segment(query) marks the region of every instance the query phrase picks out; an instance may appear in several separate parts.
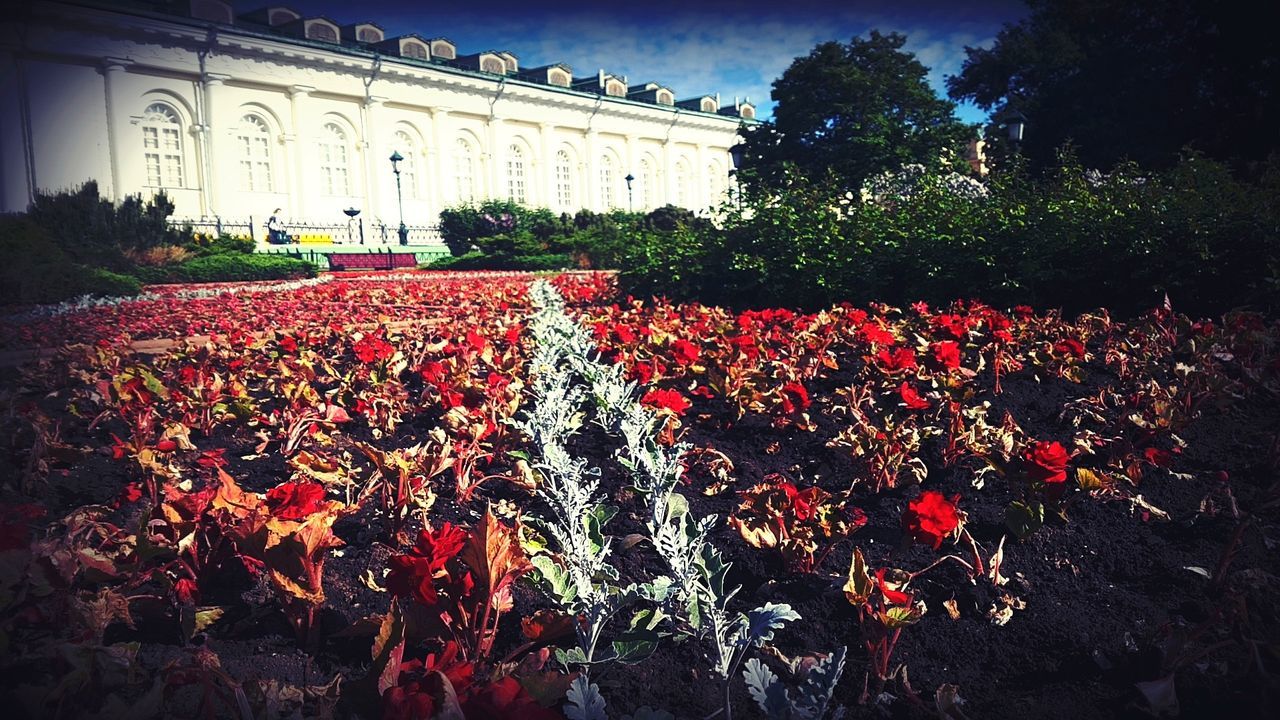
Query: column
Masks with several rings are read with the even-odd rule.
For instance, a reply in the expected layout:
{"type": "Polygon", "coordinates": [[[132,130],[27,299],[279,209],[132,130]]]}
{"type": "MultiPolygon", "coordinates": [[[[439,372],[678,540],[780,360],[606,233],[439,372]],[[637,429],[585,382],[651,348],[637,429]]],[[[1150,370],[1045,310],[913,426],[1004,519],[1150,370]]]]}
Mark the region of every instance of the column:
{"type": "Polygon", "coordinates": [[[223,196],[224,177],[228,176],[222,154],[218,135],[225,132],[231,126],[226,119],[218,115],[218,98],[221,94],[221,89],[230,76],[225,74],[213,73],[205,73],[202,78],[203,104],[203,116],[198,123],[200,132],[204,141],[203,145],[206,156],[203,164],[203,175],[205,191],[202,195],[206,200],[207,214],[216,215],[221,211],[221,203],[223,196]]]}
{"type": "Polygon", "coordinates": [[[661,176],[662,196],[659,200],[664,204],[676,204],[676,196],[674,190],[675,175],[674,164],[674,158],[675,154],[672,147],[672,141],[668,139],[662,143],[661,158],[661,176]]]}
{"type": "Polygon", "coordinates": [[[643,209],[643,198],[636,195],[636,190],[640,189],[635,181],[643,182],[645,181],[636,174],[638,170],[637,161],[637,152],[638,136],[629,133],[625,138],[626,155],[625,159],[626,167],[622,173],[624,178],[628,175],[634,177],[629,189],[624,179],[622,187],[627,194],[627,207],[629,212],[633,212],[637,208],[643,209]]]}
{"type": "Polygon", "coordinates": [[[431,146],[428,152],[428,166],[427,170],[428,196],[432,203],[433,224],[438,221],[439,212],[451,202],[456,193],[446,192],[453,183],[453,170],[451,160],[454,147],[451,136],[446,130],[445,126],[448,120],[450,109],[445,107],[440,107],[430,110],[431,124],[431,146]]]}
{"type": "Polygon", "coordinates": [[[33,178],[32,155],[34,151],[28,142],[31,136],[24,70],[18,57],[9,49],[0,50],[0,212],[24,212],[33,200],[35,183],[33,178]]]}
{"type": "Polygon", "coordinates": [[[541,148],[541,169],[540,178],[541,192],[534,197],[541,200],[540,204],[546,208],[560,209],[556,180],[556,162],[554,140],[555,124],[548,122],[543,122],[539,124],[541,148]]]}
{"type": "Polygon", "coordinates": [[[487,176],[489,180],[491,189],[487,196],[491,199],[508,199],[507,190],[505,182],[505,162],[506,154],[502,130],[503,118],[491,117],[486,125],[488,138],[489,150],[485,155],[489,164],[487,176]]]}
{"type": "Polygon", "coordinates": [[[116,116],[119,111],[118,87],[122,75],[134,61],[128,59],[109,57],[103,60],[103,69],[105,88],[106,110],[111,178],[111,186],[106,195],[116,201],[122,200],[125,194],[123,189],[122,172],[123,161],[122,153],[126,144],[123,134],[124,130],[124,122],[116,116]]]}
{"type": "Polygon", "coordinates": [[[295,221],[304,221],[307,209],[306,200],[312,184],[308,182],[306,156],[315,142],[310,129],[303,121],[310,93],[314,92],[315,88],[303,85],[294,85],[289,88],[291,103],[292,126],[294,139],[293,179],[291,183],[290,214],[295,221]]]}
{"type": "MultiPolygon", "coordinates": [[[[383,124],[381,119],[383,106],[387,98],[380,96],[367,96],[364,103],[362,117],[363,154],[364,158],[363,172],[365,176],[363,185],[364,197],[361,209],[366,222],[375,213],[381,213],[381,209],[395,202],[395,198],[391,198],[391,203],[386,202],[388,193],[381,192],[388,184],[379,181],[381,168],[386,173],[392,173],[390,166],[389,153],[384,154],[385,146],[378,143],[379,131],[383,124]]],[[[397,224],[400,219],[397,213],[397,224]]]]}
{"type": "Polygon", "coordinates": [[[602,208],[600,200],[603,192],[599,186],[598,151],[598,131],[588,130],[585,133],[585,158],[582,164],[585,176],[584,181],[579,184],[584,194],[582,207],[604,213],[608,208],[602,208]]]}
{"type": "Polygon", "coordinates": [[[712,201],[709,195],[708,188],[710,179],[707,175],[707,145],[699,143],[696,147],[696,157],[697,167],[693,169],[691,182],[696,183],[696,187],[692,188],[691,197],[698,199],[697,206],[699,214],[706,215],[712,201]]]}

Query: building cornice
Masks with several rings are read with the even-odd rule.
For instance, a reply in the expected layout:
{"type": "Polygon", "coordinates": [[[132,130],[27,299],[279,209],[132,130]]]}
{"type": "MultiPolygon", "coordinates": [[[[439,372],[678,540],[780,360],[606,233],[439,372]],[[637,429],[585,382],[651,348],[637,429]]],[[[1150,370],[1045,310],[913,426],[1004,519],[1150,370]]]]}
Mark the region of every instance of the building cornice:
{"type": "MultiPolygon", "coordinates": [[[[247,28],[196,20],[62,2],[43,1],[35,4],[32,15],[35,20],[56,20],[61,28],[73,23],[100,34],[106,31],[125,39],[146,42],[159,39],[197,53],[206,52],[206,73],[230,69],[215,67],[218,54],[253,60],[274,60],[287,65],[366,76],[376,60],[380,60],[379,81],[398,80],[418,88],[462,91],[486,97],[503,90],[499,104],[515,101],[533,106],[577,110],[590,114],[598,105],[600,113],[612,117],[667,126],[678,122],[681,129],[724,132],[742,125],[745,119],[661,105],[536,83],[510,76],[498,76],[437,63],[262,32],[247,28]]],[[[390,104],[430,107],[391,96],[390,104]]],[[[62,50],[67,56],[90,58],[69,48],[62,50]]],[[[134,68],[152,67],[143,59],[134,60],[134,68]]],[[[172,66],[154,68],[172,71],[172,66]]],[[[282,92],[289,84],[281,83],[282,92]]]]}

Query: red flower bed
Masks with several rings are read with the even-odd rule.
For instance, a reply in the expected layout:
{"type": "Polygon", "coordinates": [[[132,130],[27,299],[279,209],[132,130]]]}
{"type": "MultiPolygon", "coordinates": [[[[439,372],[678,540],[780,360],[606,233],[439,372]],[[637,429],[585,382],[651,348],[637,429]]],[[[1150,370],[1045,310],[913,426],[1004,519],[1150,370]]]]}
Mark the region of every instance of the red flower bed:
{"type": "MultiPolygon", "coordinates": [[[[0,630],[7,643],[3,697],[23,716],[84,716],[126,706],[168,714],[345,716],[560,717],[582,663],[570,653],[593,618],[563,613],[546,588],[585,593],[605,582],[638,614],[605,624],[609,661],[589,670],[616,717],[657,706],[686,717],[710,717],[725,702],[706,632],[679,618],[684,609],[638,587],[669,571],[649,534],[650,507],[591,402],[565,419],[577,429],[564,442],[612,510],[581,519],[605,568],[581,587],[560,573],[541,495],[550,472],[518,422],[532,404],[529,275],[416,274],[394,280],[348,277],[284,290],[261,288],[187,300],[168,287],[160,297],[2,326],[4,345],[76,346],[6,376],[6,468],[0,523],[0,630]],[[125,340],[195,337],[149,355],[132,352],[125,340]]],[[[686,444],[676,502],[732,566],[716,577],[739,589],[730,610],[785,603],[803,619],[780,628],[751,656],[795,687],[826,653],[849,648],[831,703],[848,707],[846,717],[924,717],[963,698],[968,717],[1092,717],[1166,713],[1258,715],[1275,700],[1274,513],[1280,450],[1280,324],[1245,312],[1206,322],[1159,310],[1123,323],[1101,313],[1074,318],[960,301],[942,309],[838,306],[808,315],[781,309],[743,311],[615,297],[607,274],[571,274],[555,279],[572,317],[589,331],[603,360],[620,363],[651,418],[657,446],[686,444]]],[[[728,693],[739,716],[755,711],[738,670],[728,693]]]]}

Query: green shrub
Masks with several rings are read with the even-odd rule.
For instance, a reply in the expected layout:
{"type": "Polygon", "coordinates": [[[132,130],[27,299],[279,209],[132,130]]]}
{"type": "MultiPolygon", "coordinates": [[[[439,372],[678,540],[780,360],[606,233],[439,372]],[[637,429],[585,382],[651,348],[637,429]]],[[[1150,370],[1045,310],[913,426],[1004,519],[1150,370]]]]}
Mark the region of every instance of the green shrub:
{"type": "Polygon", "coordinates": [[[164,245],[185,246],[190,245],[193,234],[189,228],[174,228],[167,223],[175,207],[162,191],[146,203],[139,196],[128,196],[118,205],[100,196],[96,182],[90,181],[74,190],[51,194],[39,192],[29,210],[27,217],[47,233],[49,238],[66,252],[73,262],[122,270],[127,269],[131,263],[123,256],[124,250],[144,250],[164,245]]]}
{"type": "Polygon", "coordinates": [[[0,253],[7,259],[0,267],[0,304],[39,304],[59,302],[84,295],[105,296],[136,295],[139,291],[139,283],[135,279],[75,262],[46,232],[29,218],[18,216],[2,216],[0,220],[0,253]]]}
{"type": "Polygon", "coordinates": [[[198,256],[205,256],[232,253],[252,253],[256,247],[256,243],[252,237],[230,235],[226,233],[222,233],[216,236],[198,234],[193,237],[191,244],[186,247],[198,256]]]}
{"type": "MultiPolygon", "coordinates": [[[[1244,304],[1259,309],[1280,307],[1280,161],[1258,183],[1242,183],[1220,164],[1191,155],[1171,171],[1145,174],[1128,164],[1106,175],[1081,169],[1068,148],[1055,172],[1033,179],[1016,166],[989,180],[981,193],[950,175],[922,172],[868,202],[829,183],[815,183],[793,175],[780,191],[747,193],[740,208],[726,208],[719,229],[704,225],[671,234],[637,234],[625,251],[621,281],[626,291],[740,306],[784,305],[817,308],[836,302],[945,303],[972,297],[1003,307],[1024,303],[1076,312],[1105,307],[1120,316],[1140,312],[1160,303],[1167,292],[1175,308],[1194,314],[1215,314],[1244,304]]],[[[670,227],[666,218],[653,220],[653,227],[670,227]]]]}
{"type": "Polygon", "coordinates": [[[472,252],[464,255],[447,257],[434,261],[426,267],[431,270],[522,270],[529,271],[560,270],[574,267],[572,255],[561,253],[551,253],[517,256],[491,255],[480,252],[472,252]]]}
{"type": "Polygon", "coordinates": [[[167,268],[166,282],[211,282],[271,280],[316,276],[316,267],[307,261],[280,255],[250,254],[234,254],[228,253],[197,258],[171,268],[167,268]]]}

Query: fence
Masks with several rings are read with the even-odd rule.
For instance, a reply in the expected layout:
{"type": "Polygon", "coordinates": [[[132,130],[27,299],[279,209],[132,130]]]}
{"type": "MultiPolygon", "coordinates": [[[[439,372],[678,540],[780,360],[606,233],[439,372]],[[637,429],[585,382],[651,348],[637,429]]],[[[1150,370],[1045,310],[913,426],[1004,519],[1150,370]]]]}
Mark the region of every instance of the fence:
{"type": "MultiPolygon", "coordinates": [[[[298,239],[300,243],[378,245],[399,245],[398,226],[376,221],[365,222],[363,218],[356,218],[348,222],[330,223],[315,223],[291,221],[282,221],[282,226],[287,234],[298,239]]],[[[204,217],[197,219],[173,220],[172,225],[191,227],[195,232],[213,235],[225,233],[232,235],[250,237],[260,240],[266,238],[265,219],[250,217],[246,219],[226,219],[219,217],[204,217]]],[[[407,240],[409,245],[435,245],[443,243],[438,224],[437,225],[407,226],[407,240]]]]}
{"type": "MultiPolygon", "coordinates": [[[[257,252],[265,254],[279,254],[306,260],[314,264],[319,268],[324,269],[329,268],[328,259],[329,251],[306,247],[299,245],[291,246],[274,246],[260,247],[257,252]]],[[[450,255],[449,250],[442,246],[437,249],[428,249],[416,248],[411,251],[419,263],[427,263],[450,255]]],[[[375,245],[362,251],[353,249],[336,254],[346,255],[395,253],[399,251],[389,246],[385,247],[375,245]]]]}

